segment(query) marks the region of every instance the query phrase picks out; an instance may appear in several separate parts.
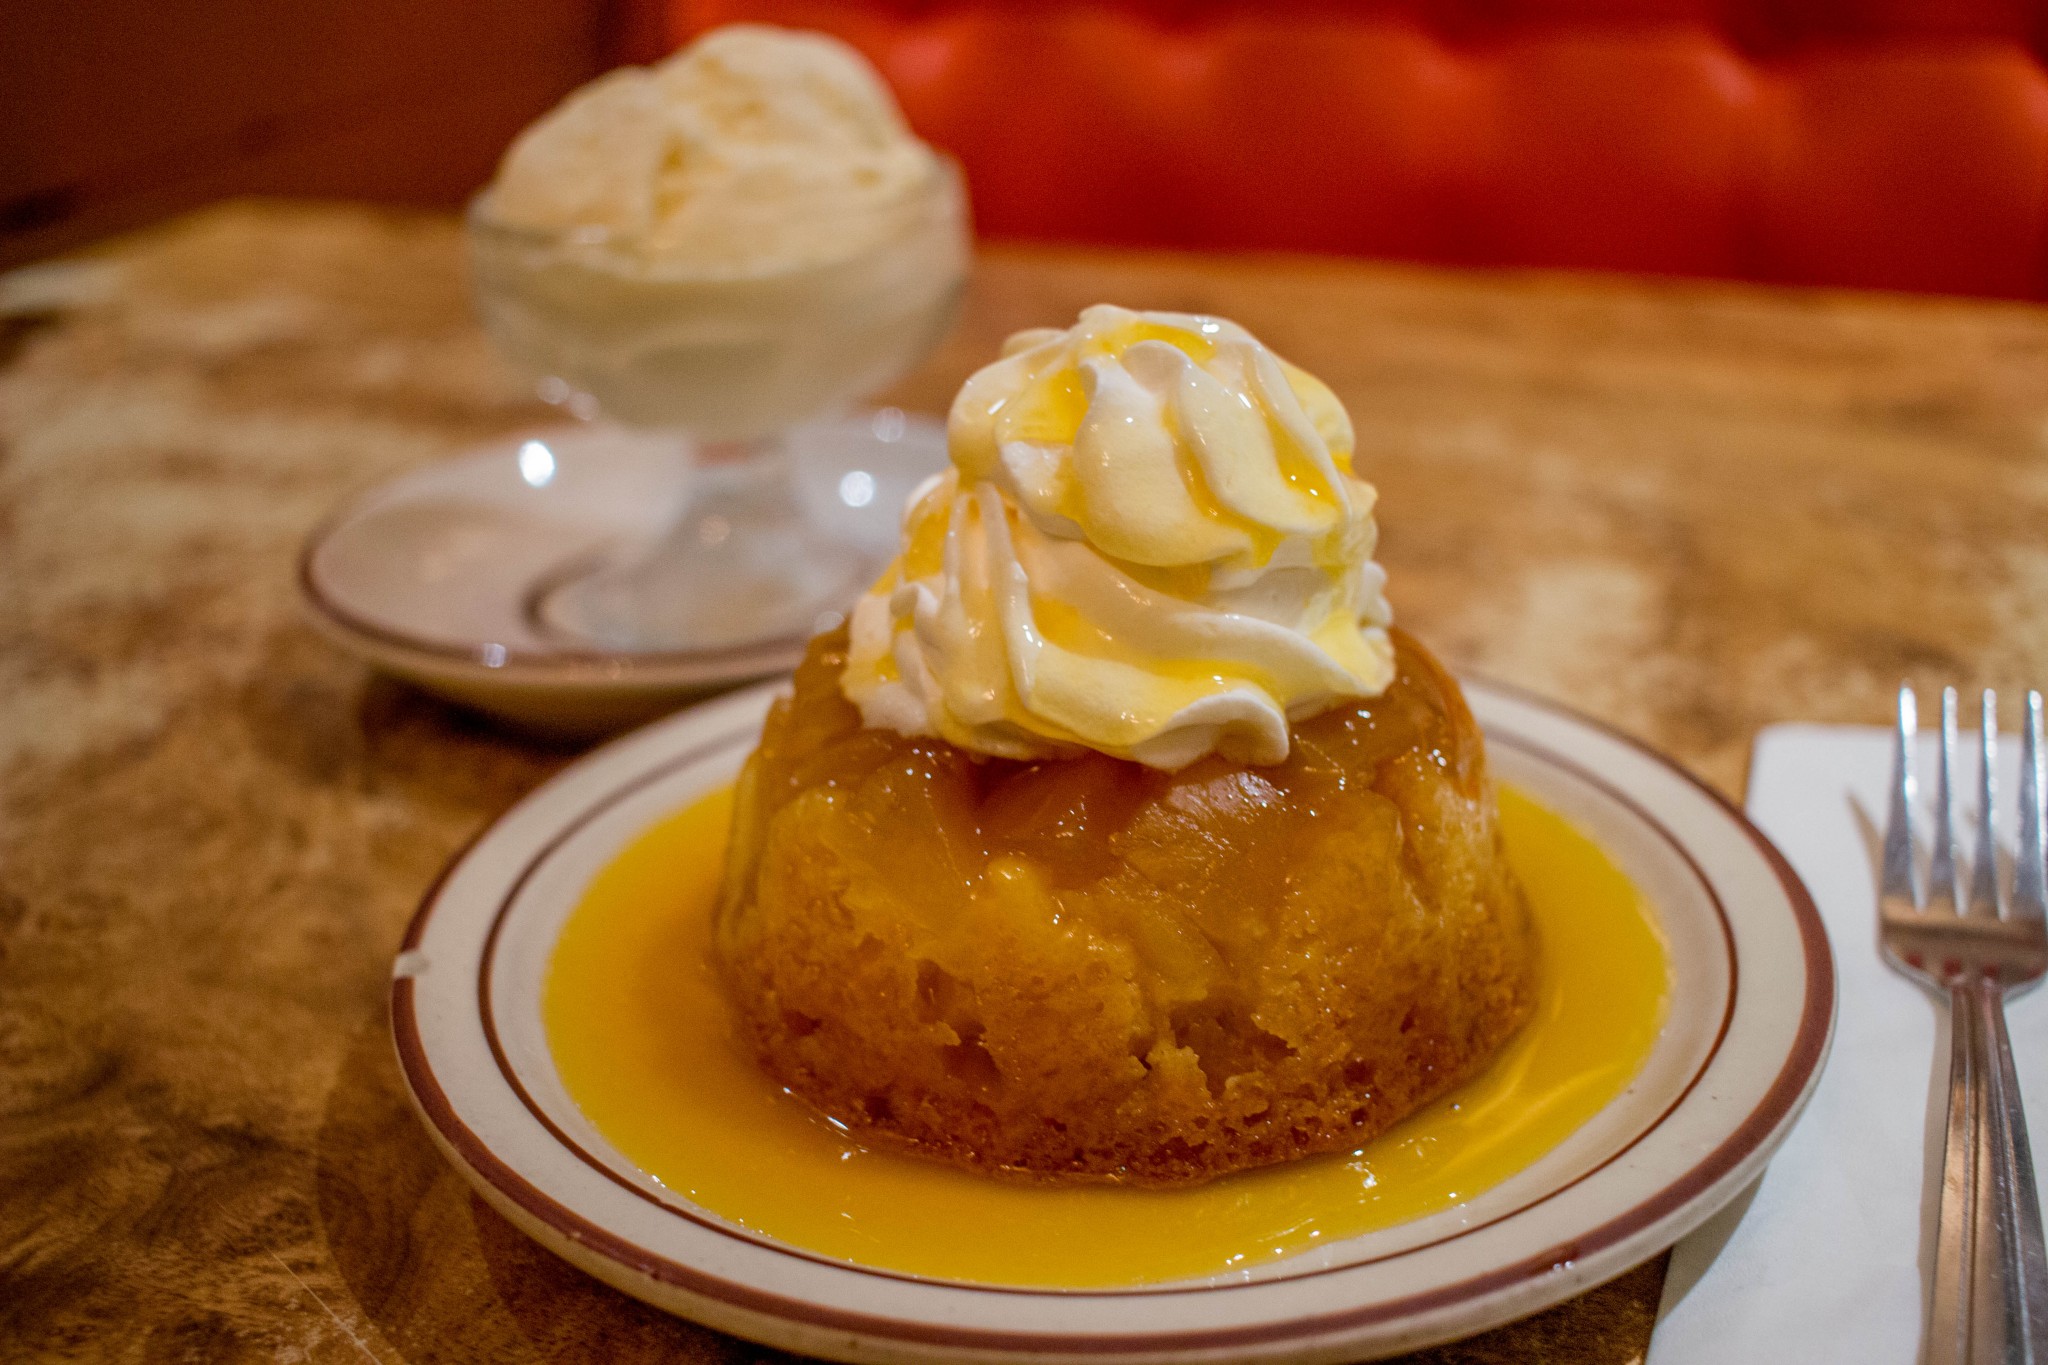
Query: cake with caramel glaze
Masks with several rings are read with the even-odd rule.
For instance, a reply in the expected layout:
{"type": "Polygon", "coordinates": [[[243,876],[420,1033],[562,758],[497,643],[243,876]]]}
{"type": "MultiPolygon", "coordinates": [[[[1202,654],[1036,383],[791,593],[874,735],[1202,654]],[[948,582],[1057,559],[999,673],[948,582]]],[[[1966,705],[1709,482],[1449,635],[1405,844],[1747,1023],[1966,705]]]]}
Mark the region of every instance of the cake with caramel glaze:
{"type": "Polygon", "coordinates": [[[1359,1144],[1480,1070],[1532,1009],[1539,955],[1528,913],[1503,853],[1480,734],[1453,678],[1391,623],[1372,556],[1371,490],[1351,472],[1350,423],[1328,390],[1222,320],[1097,308],[1066,332],[1024,333],[964,389],[949,422],[954,468],[912,496],[903,554],[842,628],[817,638],[742,773],[714,944],[745,1036],[774,1080],[863,1136],[986,1173],[1173,1184],[1359,1144]]]}

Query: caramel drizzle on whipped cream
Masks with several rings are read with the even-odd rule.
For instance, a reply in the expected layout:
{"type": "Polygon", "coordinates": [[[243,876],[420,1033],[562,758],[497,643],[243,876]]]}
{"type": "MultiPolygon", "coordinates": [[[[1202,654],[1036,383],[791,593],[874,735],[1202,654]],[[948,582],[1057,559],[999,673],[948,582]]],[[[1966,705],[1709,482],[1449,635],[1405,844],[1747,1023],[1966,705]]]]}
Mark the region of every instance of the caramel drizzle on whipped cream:
{"type": "Polygon", "coordinates": [[[1094,306],[1071,329],[1021,331],[959,391],[947,423],[952,467],[920,486],[905,508],[901,554],[855,607],[843,687],[869,726],[938,737],[978,754],[1017,759],[1070,756],[1086,748],[1170,770],[1212,753],[1246,764],[1278,763],[1289,753],[1289,723],[1385,689],[1394,674],[1383,572],[1375,562],[1374,489],[1351,473],[1353,434],[1348,416],[1328,388],[1225,319],[1094,306]]]}

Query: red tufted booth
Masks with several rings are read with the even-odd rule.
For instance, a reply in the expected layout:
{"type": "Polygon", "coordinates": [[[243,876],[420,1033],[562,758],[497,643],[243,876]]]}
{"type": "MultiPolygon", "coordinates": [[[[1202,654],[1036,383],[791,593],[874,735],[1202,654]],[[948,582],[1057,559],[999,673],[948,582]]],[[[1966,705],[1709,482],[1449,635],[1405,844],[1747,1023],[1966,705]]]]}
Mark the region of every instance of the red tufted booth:
{"type": "Polygon", "coordinates": [[[1405,4],[1161,0],[1047,6],[1016,0],[647,0],[668,46],[716,23],[752,19],[830,30],[868,52],[895,86],[914,125],[966,164],[982,231],[997,236],[1215,248],[1289,248],[1466,263],[1575,266],[2037,298],[2048,286],[2048,2],[2020,0],[1423,0],[1405,4]]]}

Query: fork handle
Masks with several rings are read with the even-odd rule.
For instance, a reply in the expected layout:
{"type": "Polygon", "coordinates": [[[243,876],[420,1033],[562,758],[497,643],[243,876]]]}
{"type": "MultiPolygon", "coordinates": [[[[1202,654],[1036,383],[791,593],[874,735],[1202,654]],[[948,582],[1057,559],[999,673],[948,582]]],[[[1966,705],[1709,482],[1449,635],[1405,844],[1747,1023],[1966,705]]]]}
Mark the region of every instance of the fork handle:
{"type": "Polygon", "coordinates": [[[2048,1250],[2044,1250],[2042,1218],[1999,984],[1973,971],[1951,984],[1952,1052],[1943,1176],[1926,1360],[1928,1365],[2048,1365],[2048,1250]]]}

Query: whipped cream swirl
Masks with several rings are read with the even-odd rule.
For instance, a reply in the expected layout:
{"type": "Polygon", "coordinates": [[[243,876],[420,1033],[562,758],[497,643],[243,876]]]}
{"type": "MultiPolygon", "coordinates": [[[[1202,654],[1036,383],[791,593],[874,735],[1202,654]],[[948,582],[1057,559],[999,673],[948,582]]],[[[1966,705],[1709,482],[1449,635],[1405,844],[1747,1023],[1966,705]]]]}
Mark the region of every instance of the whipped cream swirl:
{"type": "Polygon", "coordinates": [[[1237,324],[1211,317],[1089,308],[1072,329],[1022,331],[962,387],[949,415],[950,468],[917,489],[905,511],[902,553],[854,609],[843,689],[871,726],[940,737],[972,752],[1025,760],[1092,750],[1170,770],[1214,752],[1235,762],[1276,763],[1289,753],[1289,723],[1385,689],[1394,674],[1383,572],[1375,562],[1374,489],[1351,474],[1352,427],[1341,405],[1322,382],[1281,360],[1237,324]]]}

